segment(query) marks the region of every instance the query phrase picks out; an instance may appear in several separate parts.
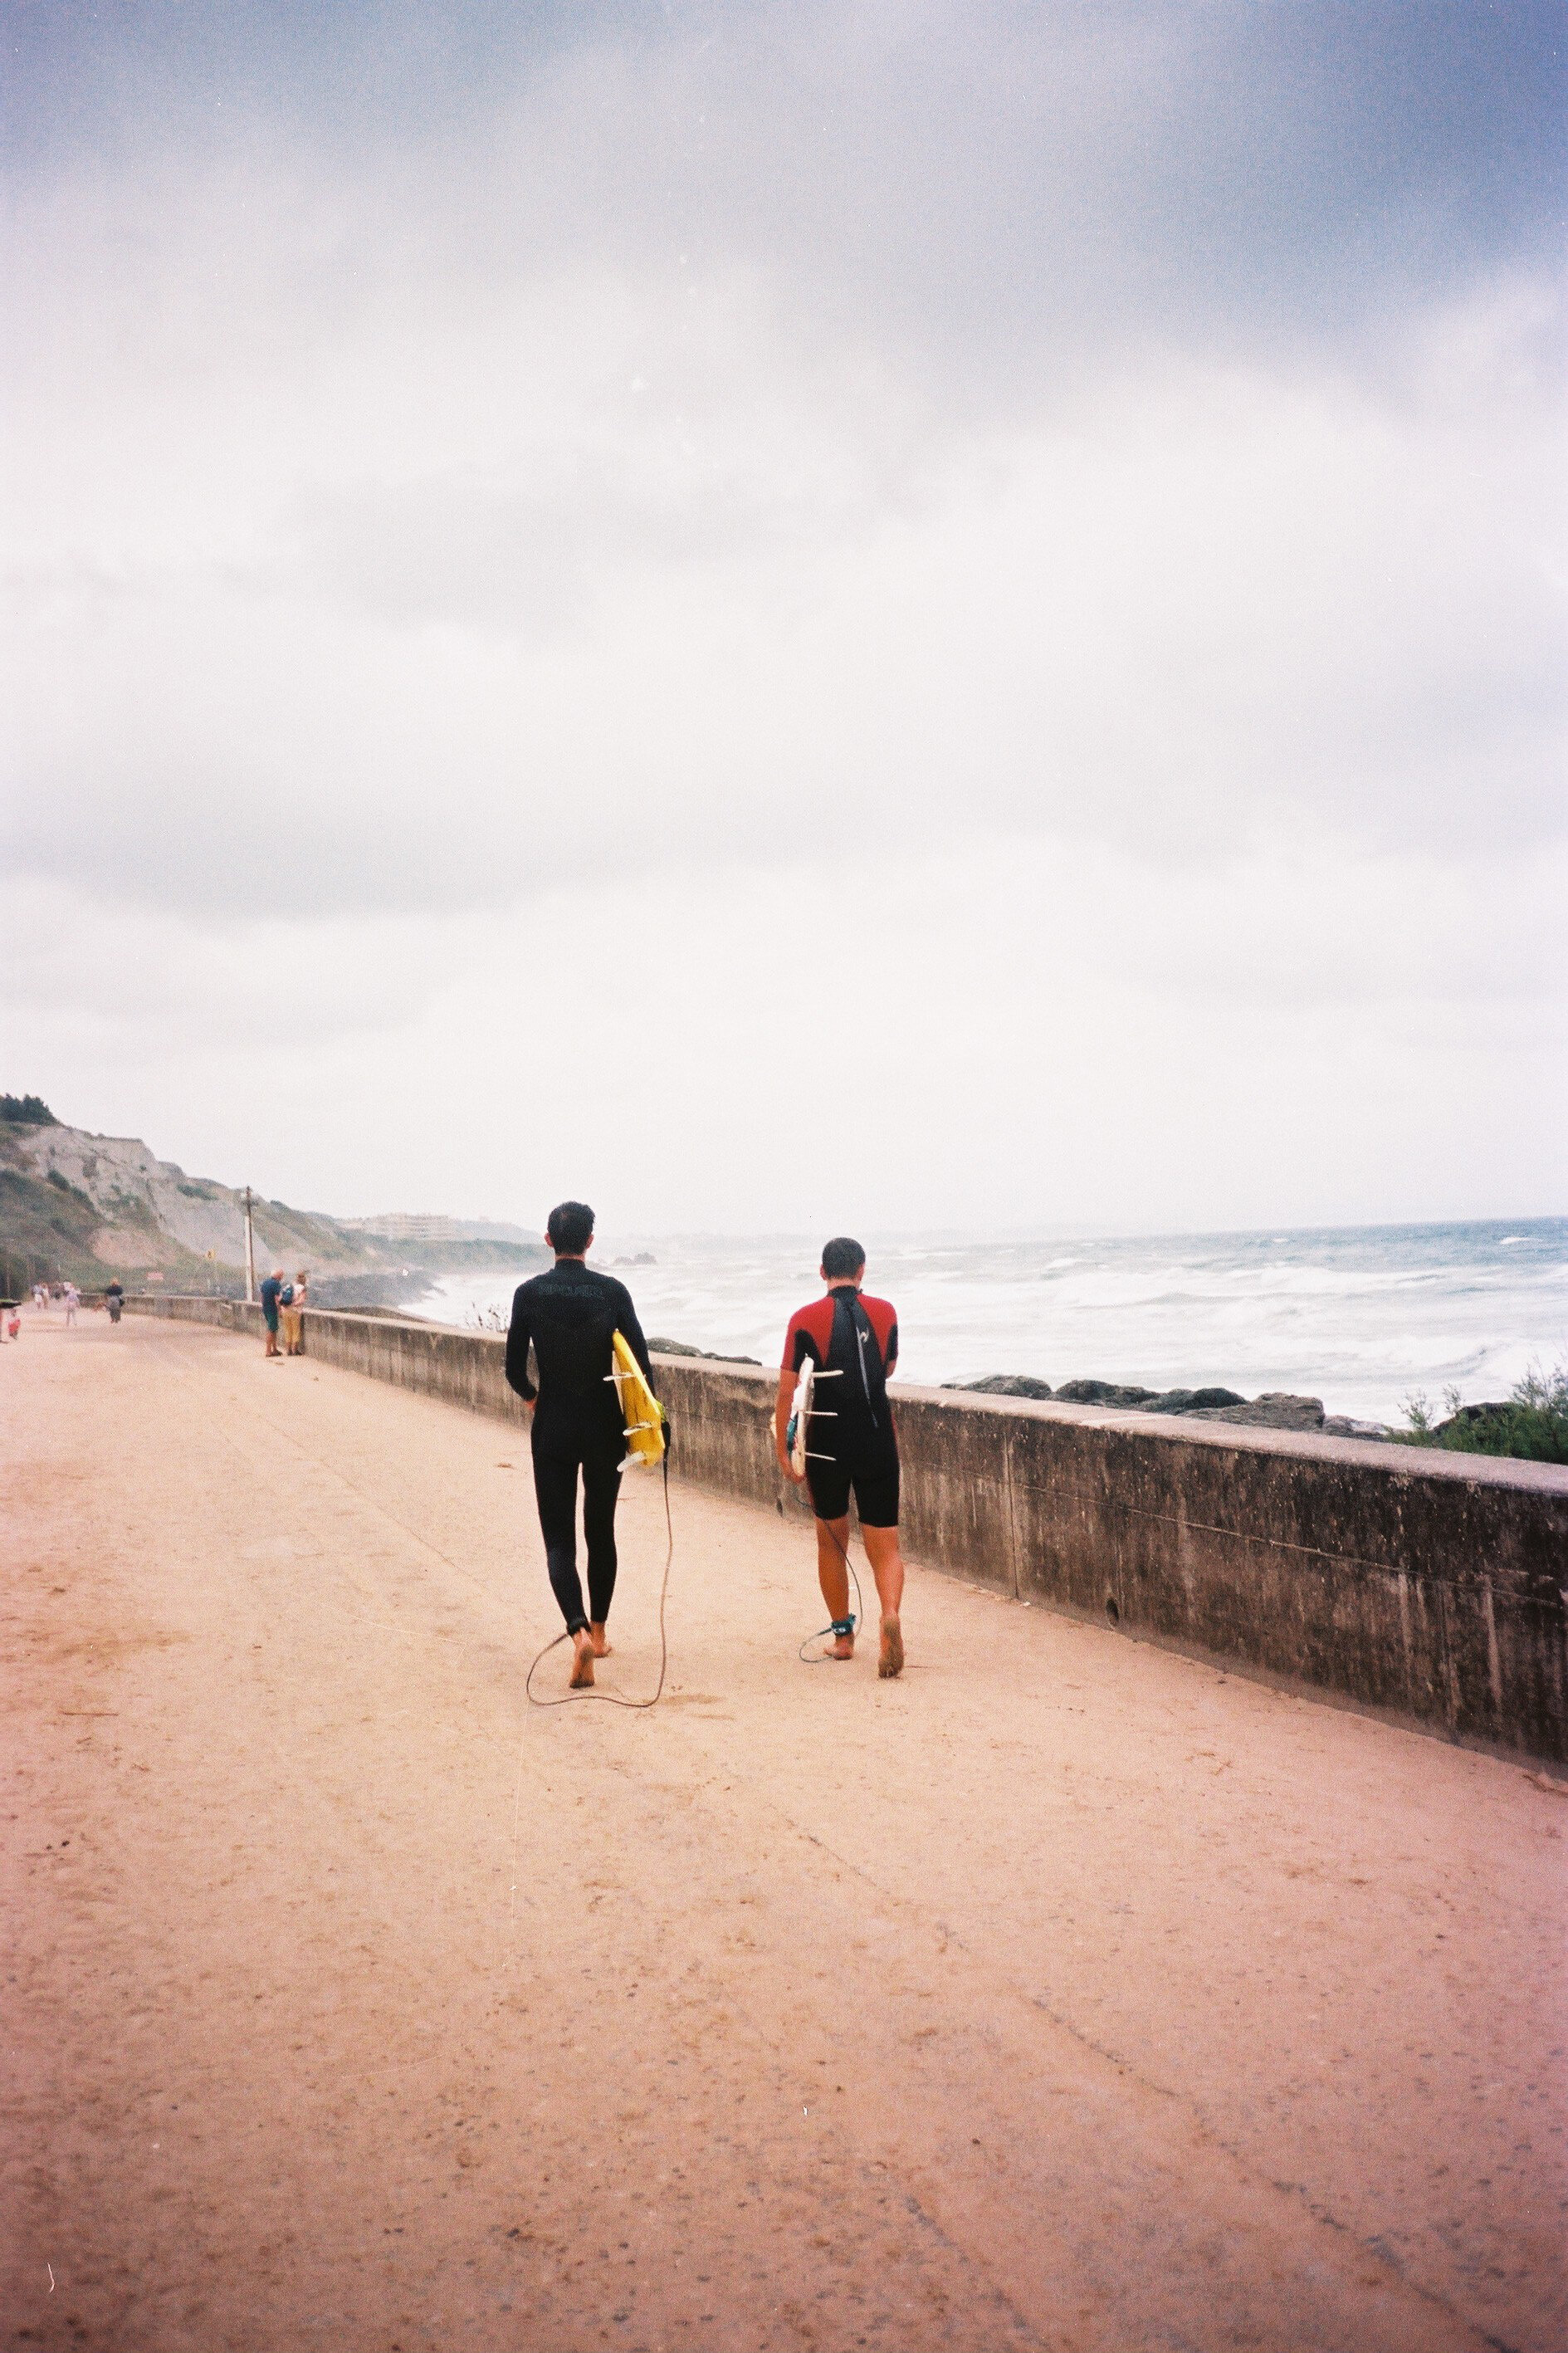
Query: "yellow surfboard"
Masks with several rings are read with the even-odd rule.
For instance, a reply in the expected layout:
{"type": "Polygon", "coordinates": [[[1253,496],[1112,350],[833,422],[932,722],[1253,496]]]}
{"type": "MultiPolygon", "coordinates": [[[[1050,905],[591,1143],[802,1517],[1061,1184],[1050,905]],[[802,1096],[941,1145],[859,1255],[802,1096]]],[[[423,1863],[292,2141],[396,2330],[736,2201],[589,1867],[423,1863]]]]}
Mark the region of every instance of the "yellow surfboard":
{"type": "Polygon", "coordinates": [[[665,1455],[664,1414],[626,1339],[616,1330],[612,1342],[614,1369],[609,1377],[615,1379],[627,1441],[627,1461],[658,1464],[665,1455]]]}

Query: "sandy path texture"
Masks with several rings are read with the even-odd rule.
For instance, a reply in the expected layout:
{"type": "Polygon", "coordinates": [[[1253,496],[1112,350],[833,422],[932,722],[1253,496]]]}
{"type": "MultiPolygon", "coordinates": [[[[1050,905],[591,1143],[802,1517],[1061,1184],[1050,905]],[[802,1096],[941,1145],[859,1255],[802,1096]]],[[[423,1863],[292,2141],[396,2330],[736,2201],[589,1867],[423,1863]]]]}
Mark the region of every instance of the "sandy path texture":
{"type": "MultiPolygon", "coordinates": [[[[127,2352],[611,2348],[1561,2348],[1568,2340],[1564,2275],[1564,1795],[1522,1768],[1292,1697],[916,1570],[908,1597],[909,1673],[797,1663],[796,1644],[820,1620],[808,1525],[675,1486],[669,1687],[653,1714],[524,1705],[523,1672],[556,1628],[532,1515],[525,1440],[500,1424],[196,1328],[28,1319],[22,1345],[0,1353],[8,1758],[5,1808],[5,2064],[0,2311],[3,2341],[127,2352]]],[[[652,1479],[623,1504],[623,1572],[604,1688],[651,1689],[663,1525],[652,1479]]],[[[538,1681],[564,1691],[563,1651],[538,1681]]]]}

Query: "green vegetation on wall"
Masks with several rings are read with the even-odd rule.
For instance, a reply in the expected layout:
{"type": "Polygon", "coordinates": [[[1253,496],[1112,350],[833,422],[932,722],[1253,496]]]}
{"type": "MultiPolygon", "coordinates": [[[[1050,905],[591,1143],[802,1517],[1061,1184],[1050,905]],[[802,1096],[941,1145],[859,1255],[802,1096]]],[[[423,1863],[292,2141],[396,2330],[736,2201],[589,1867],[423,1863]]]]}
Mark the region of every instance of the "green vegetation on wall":
{"type": "Polygon", "coordinates": [[[1446,1392],[1447,1419],[1436,1419],[1425,1396],[1417,1394],[1408,1404],[1409,1429],[1397,1434],[1405,1444],[1568,1465],[1568,1367],[1560,1366],[1548,1377],[1533,1371],[1518,1382],[1508,1400],[1461,1406],[1457,1388],[1446,1392]]]}

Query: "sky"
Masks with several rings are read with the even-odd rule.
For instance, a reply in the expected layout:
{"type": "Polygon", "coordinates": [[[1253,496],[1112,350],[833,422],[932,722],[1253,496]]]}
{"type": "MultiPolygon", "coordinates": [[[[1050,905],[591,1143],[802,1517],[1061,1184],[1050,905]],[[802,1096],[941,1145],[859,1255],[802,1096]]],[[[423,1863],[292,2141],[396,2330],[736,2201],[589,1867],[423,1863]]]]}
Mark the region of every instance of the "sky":
{"type": "Polygon", "coordinates": [[[1568,793],[1564,789],[1563,60],[1557,7],[1375,0],[524,5],[10,0],[1,12],[4,684],[0,701],[0,1087],[42,1092],[62,1117],[305,1208],[538,1219],[573,1194],[617,1231],[1158,1231],[1560,1212],[1568,1207],[1568,793]]]}

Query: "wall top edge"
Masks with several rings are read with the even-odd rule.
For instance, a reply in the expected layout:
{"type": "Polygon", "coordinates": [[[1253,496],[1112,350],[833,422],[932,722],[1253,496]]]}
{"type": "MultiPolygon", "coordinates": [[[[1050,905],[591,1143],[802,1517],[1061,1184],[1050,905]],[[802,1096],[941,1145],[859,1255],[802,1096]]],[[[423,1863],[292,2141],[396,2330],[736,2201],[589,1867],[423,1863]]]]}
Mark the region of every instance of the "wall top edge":
{"type": "Polygon", "coordinates": [[[1286,1430],[1237,1423],[1195,1422],[1181,1416],[1151,1414],[1130,1409],[966,1394],[894,1382],[888,1392],[896,1401],[919,1401],[944,1411],[1005,1413],[1016,1419],[1047,1422],[1192,1447],[1368,1467],[1400,1476],[1530,1490],[1568,1497],[1568,1466],[1401,1445],[1392,1441],[1345,1438],[1327,1433],[1286,1430]]]}
{"type": "MultiPolygon", "coordinates": [[[[893,1400],[954,1415],[1064,1426],[1193,1448],[1370,1469],[1405,1480],[1529,1492],[1568,1498],[1568,1467],[1308,1432],[1293,1432],[1234,1423],[1202,1423],[1122,1409],[999,1397],[894,1381],[889,1388],[893,1400]]],[[[405,1332],[430,1341],[504,1352],[505,1335],[444,1325],[416,1318],[321,1308],[307,1310],[312,1318],[382,1332],[405,1332]]],[[[667,1356],[655,1352],[653,1361],[659,1368],[773,1394],[777,1369],[705,1356],[667,1356]]],[[[220,1304],[199,1294],[173,1293],[160,1303],[220,1304]]],[[[158,1294],[144,1294],[149,1304],[157,1302],[158,1294]]]]}

